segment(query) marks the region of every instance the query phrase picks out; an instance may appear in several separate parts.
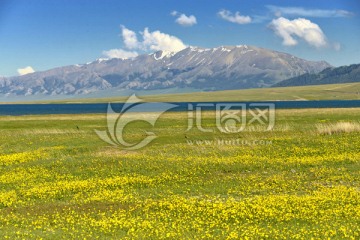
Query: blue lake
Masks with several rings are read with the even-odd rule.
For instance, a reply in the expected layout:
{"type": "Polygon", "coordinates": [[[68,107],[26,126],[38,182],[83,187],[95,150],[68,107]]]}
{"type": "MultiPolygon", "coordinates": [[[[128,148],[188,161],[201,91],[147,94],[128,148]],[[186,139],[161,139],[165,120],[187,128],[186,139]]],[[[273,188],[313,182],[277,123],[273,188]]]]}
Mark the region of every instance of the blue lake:
{"type": "MultiPolygon", "coordinates": [[[[51,114],[75,114],[98,113],[106,113],[108,108],[108,103],[86,103],[84,104],[76,103],[70,104],[0,104],[0,115],[28,115],[51,114]]],[[[295,109],[318,108],[354,108],[360,107],[360,100],[326,100],[322,101],[277,101],[255,102],[173,102],[174,107],[167,111],[187,111],[190,104],[194,106],[200,106],[205,105],[201,108],[204,110],[215,110],[215,104],[246,104],[247,107],[251,104],[256,103],[266,104],[271,103],[275,104],[275,109],[295,109]]],[[[158,104],[140,104],[144,107],[137,107],[136,111],[154,112],[158,110],[158,104]]],[[[111,105],[114,111],[120,112],[124,104],[122,103],[113,103],[111,105]]]]}

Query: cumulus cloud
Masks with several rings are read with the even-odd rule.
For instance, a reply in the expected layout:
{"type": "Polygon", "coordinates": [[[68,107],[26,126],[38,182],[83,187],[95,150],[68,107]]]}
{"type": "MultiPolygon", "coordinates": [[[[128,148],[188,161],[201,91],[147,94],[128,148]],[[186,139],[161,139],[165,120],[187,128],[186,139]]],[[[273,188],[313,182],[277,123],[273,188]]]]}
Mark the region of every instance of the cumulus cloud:
{"type": "Polygon", "coordinates": [[[103,50],[103,55],[107,57],[108,58],[115,58],[126,59],[133,58],[139,55],[138,54],[138,53],[134,51],[128,51],[121,49],[110,49],[112,50],[104,51],[103,50]]]}
{"type": "Polygon", "coordinates": [[[125,26],[121,25],[122,35],[123,41],[126,48],[130,49],[134,49],[138,48],[139,43],[138,42],[137,37],[135,32],[131,30],[126,28],[125,26]]]}
{"type": "Polygon", "coordinates": [[[192,26],[196,24],[197,24],[197,20],[195,16],[193,15],[187,16],[184,14],[180,14],[180,16],[174,21],[177,23],[182,26],[192,26]]]}
{"type": "Polygon", "coordinates": [[[250,16],[243,16],[238,12],[237,12],[234,14],[227,10],[222,10],[218,12],[218,15],[223,19],[230,22],[240,24],[246,24],[251,23],[252,20],[250,16]]]}
{"type": "Polygon", "coordinates": [[[353,15],[353,13],[345,10],[336,10],[316,9],[308,9],[300,7],[282,7],[270,5],[266,7],[278,17],[283,16],[292,16],[313,17],[349,17],[353,15]]]}
{"type": "Polygon", "coordinates": [[[137,33],[129,29],[124,26],[121,26],[121,33],[125,49],[113,49],[101,52],[106,58],[119,58],[124,59],[133,58],[139,55],[138,51],[139,52],[157,51],[161,50],[165,51],[176,52],[183,50],[187,47],[183,42],[183,41],[176,37],[159,31],[155,31],[151,32],[148,28],[145,28],[144,31],[139,33],[143,40],[138,39],[137,33]]]}
{"type": "Polygon", "coordinates": [[[174,10],[174,11],[171,12],[170,15],[174,16],[178,15],[178,12],[174,10]]]}
{"type": "Polygon", "coordinates": [[[18,74],[21,76],[26,74],[33,73],[35,72],[33,68],[30,66],[26,66],[28,67],[22,68],[17,69],[18,74]]]}
{"type": "Polygon", "coordinates": [[[310,45],[318,48],[327,46],[326,36],[318,25],[314,23],[307,19],[301,18],[291,20],[281,17],[273,20],[270,24],[270,28],[279,36],[283,39],[283,45],[288,46],[294,46],[298,44],[297,38],[302,39],[310,45]]]}
{"type": "Polygon", "coordinates": [[[125,48],[143,51],[156,50],[156,51],[160,50],[176,52],[183,50],[186,46],[180,39],[174,36],[161,32],[157,30],[152,32],[146,27],[143,32],[139,33],[141,34],[143,40],[139,41],[135,32],[129,29],[122,25],[122,35],[125,47],[125,48]]]}
{"type": "Polygon", "coordinates": [[[166,34],[159,31],[150,32],[148,28],[145,28],[144,32],[142,34],[143,36],[143,40],[142,44],[145,50],[160,50],[176,52],[180,51],[186,48],[186,45],[178,38],[177,37],[166,34]]]}

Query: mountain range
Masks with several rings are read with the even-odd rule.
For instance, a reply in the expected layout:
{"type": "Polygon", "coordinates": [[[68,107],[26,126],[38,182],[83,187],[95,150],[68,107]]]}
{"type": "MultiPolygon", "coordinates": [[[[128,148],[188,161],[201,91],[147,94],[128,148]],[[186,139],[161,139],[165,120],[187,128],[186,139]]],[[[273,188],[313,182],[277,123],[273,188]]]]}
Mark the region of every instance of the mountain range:
{"type": "Polygon", "coordinates": [[[161,51],[150,54],[143,54],[131,59],[99,59],[91,63],[61,67],[45,71],[12,77],[0,78],[0,93],[7,96],[34,95],[65,95],[86,94],[103,90],[116,89],[149,90],[175,88],[192,88],[204,91],[269,87],[284,80],[306,74],[316,74],[332,66],[325,61],[308,61],[289,54],[252,46],[242,45],[238,46],[224,46],[212,48],[189,47],[176,53],[161,51]]]}
{"type": "Polygon", "coordinates": [[[335,68],[328,68],[318,73],[308,73],[286,80],[279,82],[272,87],[281,87],[296,86],[315,85],[328,84],[343,83],[360,82],[360,64],[354,64],[349,66],[343,66],[335,68]]]}

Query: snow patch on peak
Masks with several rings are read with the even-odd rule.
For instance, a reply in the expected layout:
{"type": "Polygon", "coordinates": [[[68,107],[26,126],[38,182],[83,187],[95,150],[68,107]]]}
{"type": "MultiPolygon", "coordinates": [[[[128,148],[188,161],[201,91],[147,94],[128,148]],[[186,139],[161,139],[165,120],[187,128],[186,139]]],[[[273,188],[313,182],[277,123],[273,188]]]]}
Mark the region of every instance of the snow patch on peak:
{"type": "Polygon", "coordinates": [[[212,52],[214,52],[219,50],[223,52],[229,52],[232,50],[230,49],[229,49],[223,46],[221,46],[219,47],[213,48],[212,52]]]}
{"type": "Polygon", "coordinates": [[[206,49],[198,47],[191,46],[189,47],[190,51],[195,52],[202,53],[202,52],[210,50],[211,49],[206,49]]]}
{"type": "Polygon", "coordinates": [[[256,49],[254,49],[246,45],[236,45],[236,48],[241,48],[239,49],[241,54],[245,54],[249,52],[253,52],[253,51],[257,53],[256,49]]]}
{"type": "Polygon", "coordinates": [[[225,48],[227,47],[221,47],[221,51],[226,52],[230,52],[232,50],[225,48]]]}
{"type": "Polygon", "coordinates": [[[191,51],[203,51],[203,48],[195,46],[191,46],[189,47],[191,51]]]}
{"type": "Polygon", "coordinates": [[[99,63],[110,60],[107,58],[99,58],[97,59],[96,60],[91,62],[88,62],[84,65],[88,65],[96,63],[99,63]]]}
{"type": "Polygon", "coordinates": [[[170,51],[168,51],[162,50],[164,51],[159,51],[152,54],[155,60],[160,60],[164,58],[169,58],[175,55],[175,53],[170,51]]]}
{"type": "Polygon", "coordinates": [[[101,63],[101,62],[109,60],[108,58],[98,58],[96,61],[96,62],[101,63]]]}
{"type": "Polygon", "coordinates": [[[246,45],[236,45],[237,48],[242,48],[247,49],[250,48],[246,45]]]}

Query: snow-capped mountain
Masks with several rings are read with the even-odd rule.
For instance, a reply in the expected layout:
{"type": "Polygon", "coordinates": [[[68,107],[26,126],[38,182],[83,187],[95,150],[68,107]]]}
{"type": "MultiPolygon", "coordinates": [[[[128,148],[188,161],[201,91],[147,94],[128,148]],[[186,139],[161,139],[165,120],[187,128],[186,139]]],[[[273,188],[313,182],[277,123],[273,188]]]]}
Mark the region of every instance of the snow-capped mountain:
{"type": "Polygon", "coordinates": [[[203,90],[216,90],[264,87],[270,86],[280,81],[306,73],[318,73],[331,65],[323,61],[319,62],[307,61],[288,54],[251,46],[241,45],[239,46],[223,46],[215,48],[209,48],[189,47],[177,53],[159,51],[152,54],[144,54],[132,59],[99,59],[91,63],[61,67],[41,72],[37,72],[21,76],[6,78],[0,78],[0,93],[10,95],[23,95],[46,94],[52,95],[63,94],[83,94],[112,88],[123,89],[145,90],[149,89],[182,88],[188,87],[203,90]]]}

